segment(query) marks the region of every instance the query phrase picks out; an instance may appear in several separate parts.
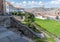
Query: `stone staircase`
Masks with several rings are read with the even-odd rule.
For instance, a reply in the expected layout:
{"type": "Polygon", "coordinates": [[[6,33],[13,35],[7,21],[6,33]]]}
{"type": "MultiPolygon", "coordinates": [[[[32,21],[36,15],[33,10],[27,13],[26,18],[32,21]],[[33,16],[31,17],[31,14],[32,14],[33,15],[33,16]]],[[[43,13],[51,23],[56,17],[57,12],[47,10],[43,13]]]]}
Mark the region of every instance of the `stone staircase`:
{"type": "MultiPolygon", "coordinates": [[[[0,16],[0,42],[34,42],[28,38],[26,40],[25,38],[27,37],[23,36],[23,38],[21,35],[17,35],[17,33],[12,31],[13,30],[8,30],[10,29],[6,28],[11,26],[11,16],[0,16]]],[[[20,33],[19,32],[19,34],[20,34],[20,33]]]]}
{"type": "MultiPolygon", "coordinates": [[[[2,40],[2,38],[4,38],[3,42],[4,42],[5,38],[7,39],[6,42],[19,42],[20,40],[21,42],[34,42],[31,39],[29,40],[29,38],[32,38],[33,39],[35,37],[41,38],[41,35],[40,35],[41,33],[39,35],[37,35],[38,34],[28,27],[27,26],[22,24],[21,22],[14,18],[13,16],[0,16],[0,26],[1,26],[0,28],[3,27],[8,31],[4,33],[2,32],[3,34],[0,34],[1,36],[3,37],[1,38],[0,42],[2,40]],[[17,35],[17,33],[20,34],[21,31],[21,34],[22,34],[26,36],[21,37],[21,35],[17,35]],[[19,39],[16,39],[17,41],[14,40],[15,37],[19,39]],[[5,38],[4,38],[4,34],[7,35],[7,36],[5,36],[5,38]],[[13,39],[11,36],[14,35],[13,39]],[[9,27],[8,30],[7,30],[7,27],[9,27]],[[7,41],[9,39],[9,41],[7,41]],[[16,28],[13,27],[16,27],[16,28]],[[10,29],[11,28],[11,30],[10,29]],[[16,29],[14,30],[14,29],[16,29]],[[18,30],[16,31],[16,30],[18,30]],[[18,32],[18,31],[20,31],[18,32]],[[10,32],[12,32],[10,33],[10,32]],[[8,36],[10,36],[8,37],[8,36]],[[21,38],[23,38],[21,39],[21,38]],[[10,39],[12,39],[10,40],[10,39]],[[8,34],[7,33],[8,33],[8,34]],[[3,35],[3,36],[2,36],[3,35]],[[19,37],[19,38],[18,37],[19,37]],[[28,38],[27,38],[28,37],[28,38]],[[14,40],[14,41],[13,40],[14,40]]],[[[3,30],[2,30],[3,31],[3,30]]]]}
{"type": "Polygon", "coordinates": [[[36,37],[41,38],[42,35],[40,35],[41,33],[37,33],[35,32],[31,29],[25,25],[24,25],[19,21],[17,20],[13,17],[11,17],[11,21],[12,19],[11,23],[13,24],[10,25],[17,27],[18,31],[22,32],[23,34],[30,38],[32,38],[36,37]],[[40,34],[38,35],[36,34],[40,34]]]}

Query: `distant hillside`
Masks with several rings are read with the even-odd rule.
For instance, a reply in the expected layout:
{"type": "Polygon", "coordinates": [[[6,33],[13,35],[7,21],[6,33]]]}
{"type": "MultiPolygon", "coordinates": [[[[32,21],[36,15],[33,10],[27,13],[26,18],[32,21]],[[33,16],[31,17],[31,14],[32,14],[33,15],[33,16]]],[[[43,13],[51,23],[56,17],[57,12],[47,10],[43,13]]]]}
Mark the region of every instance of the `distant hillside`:
{"type": "Polygon", "coordinates": [[[59,13],[60,15],[60,8],[49,8],[37,7],[39,8],[34,8],[26,9],[25,11],[33,13],[35,15],[39,14],[37,13],[44,14],[58,14],[59,13]]]}

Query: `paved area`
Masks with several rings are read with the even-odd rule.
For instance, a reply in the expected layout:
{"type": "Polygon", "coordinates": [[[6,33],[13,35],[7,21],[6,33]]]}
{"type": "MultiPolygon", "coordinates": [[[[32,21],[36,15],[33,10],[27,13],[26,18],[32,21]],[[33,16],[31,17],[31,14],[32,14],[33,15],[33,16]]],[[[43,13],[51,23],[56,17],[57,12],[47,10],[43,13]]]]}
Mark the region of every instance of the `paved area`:
{"type": "Polygon", "coordinates": [[[30,41],[22,37],[11,31],[6,29],[7,28],[1,27],[0,28],[0,42],[30,42],[30,41]]]}
{"type": "Polygon", "coordinates": [[[27,37],[22,34],[20,33],[22,32],[17,31],[17,28],[9,28],[9,30],[14,32],[18,35],[27,40],[30,42],[34,42],[32,39],[27,37]]]}

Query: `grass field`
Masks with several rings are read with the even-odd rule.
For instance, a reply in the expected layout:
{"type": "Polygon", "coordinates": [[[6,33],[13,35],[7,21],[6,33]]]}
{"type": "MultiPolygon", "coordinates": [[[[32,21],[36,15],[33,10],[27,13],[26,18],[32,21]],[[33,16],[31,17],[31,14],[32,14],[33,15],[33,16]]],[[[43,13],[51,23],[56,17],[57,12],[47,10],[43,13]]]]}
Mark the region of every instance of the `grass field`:
{"type": "Polygon", "coordinates": [[[35,19],[35,23],[36,23],[45,29],[53,34],[54,34],[59,37],[60,37],[60,22],[53,20],[47,20],[35,19]]]}

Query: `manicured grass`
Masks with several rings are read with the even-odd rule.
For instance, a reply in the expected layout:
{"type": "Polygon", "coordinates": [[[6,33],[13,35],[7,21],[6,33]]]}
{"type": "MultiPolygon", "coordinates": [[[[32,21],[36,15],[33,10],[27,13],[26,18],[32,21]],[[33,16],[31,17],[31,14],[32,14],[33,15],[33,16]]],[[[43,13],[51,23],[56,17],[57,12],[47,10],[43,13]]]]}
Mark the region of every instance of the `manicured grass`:
{"type": "Polygon", "coordinates": [[[35,23],[36,23],[45,29],[53,34],[54,34],[59,37],[60,37],[60,22],[53,20],[47,20],[35,19],[35,23]]]}

